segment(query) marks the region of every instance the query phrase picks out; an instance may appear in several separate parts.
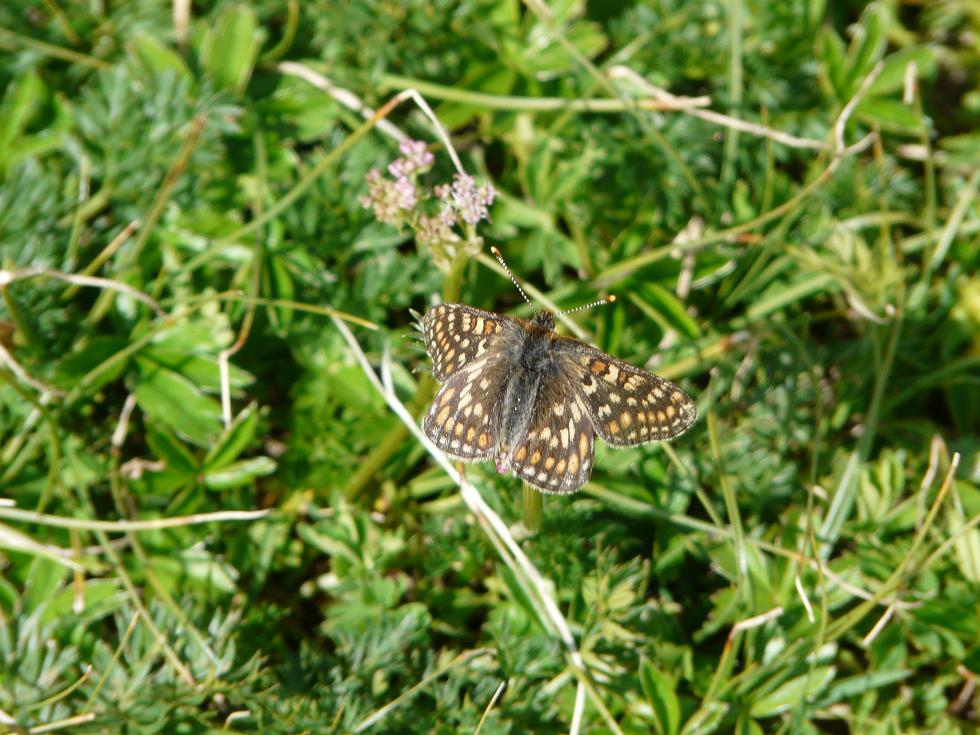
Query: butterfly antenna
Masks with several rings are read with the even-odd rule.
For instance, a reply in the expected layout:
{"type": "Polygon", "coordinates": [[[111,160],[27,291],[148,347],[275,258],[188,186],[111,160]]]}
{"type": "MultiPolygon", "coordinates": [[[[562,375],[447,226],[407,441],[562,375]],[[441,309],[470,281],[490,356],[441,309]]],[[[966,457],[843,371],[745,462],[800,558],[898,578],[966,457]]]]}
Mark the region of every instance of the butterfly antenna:
{"type": "Polygon", "coordinates": [[[611,294],[602,297],[593,302],[560,312],[563,314],[570,314],[592,308],[598,306],[615,303],[616,299],[615,295],[611,294]]]}
{"type": "Polygon", "coordinates": [[[504,260],[502,255],[498,248],[491,246],[491,251],[503,268],[510,279],[527,303],[533,307],[533,304],[521,286],[504,260]]]}

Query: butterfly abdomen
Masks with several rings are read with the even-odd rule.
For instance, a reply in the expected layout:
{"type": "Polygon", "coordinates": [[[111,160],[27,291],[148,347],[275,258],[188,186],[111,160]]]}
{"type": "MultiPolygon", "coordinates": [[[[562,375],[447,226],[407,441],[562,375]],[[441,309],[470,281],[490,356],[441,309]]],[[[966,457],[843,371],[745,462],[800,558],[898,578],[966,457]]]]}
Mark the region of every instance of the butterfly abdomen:
{"type": "Polygon", "coordinates": [[[536,370],[528,369],[522,365],[512,370],[508,378],[502,404],[503,409],[500,419],[498,453],[498,467],[509,468],[511,452],[526,437],[534,416],[534,409],[541,383],[542,373],[536,370]]]}

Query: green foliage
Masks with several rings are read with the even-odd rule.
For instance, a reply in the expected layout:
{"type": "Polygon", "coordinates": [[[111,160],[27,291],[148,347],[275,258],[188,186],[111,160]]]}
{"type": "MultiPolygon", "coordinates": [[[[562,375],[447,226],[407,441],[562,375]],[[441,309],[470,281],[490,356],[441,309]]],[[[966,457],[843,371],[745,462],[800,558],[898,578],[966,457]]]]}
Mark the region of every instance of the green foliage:
{"type": "Polygon", "coordinates": [[[980,529],[980,246],[977,15],[970,3],[679,2],[368,2],[193,3],[186,23],[169,3],[6,3],[0,14],[0,732],[46,727],[83,732],[252,732],[531,733],[586,732],[659,733],[976,732],[980,718],[980,529]],[[592,482],[578,495],[546,499],[539,533],[520,529],[520,484],[482,464],[466,472],[547,581],[531,583],[377,391],[331,317],[345,319],[370,362],[390,369],[394,393],[418,416],[431,396],[428,360],[413,334],[413,315],[440,298],[526,316],[528,309],[485,253],[495,242],[521,280],[564,309],[614,290],[616,303],[571,317],[597,346],[679,381],[698,399],[700,421],[671,446],[598,451],[592,482]],[[384,124],[367,124],[351,98],[375,110],[408,85],[426,97],[470,174],[497,189],[490,220],[434,233],[432,221],[456,172],[443,142],[411,100],[384,110],[384,124]],[[425,142],[435,161],[413,173],[412,184],[434,196],[382,224],[364,204],[369,173],[399,156],[383,125],[425,142]],[[688,110],[648,109],[652,84],[684,98],[688,110]],[[571,654],[540,594],[551,594],[575,639],[571,654]]]}

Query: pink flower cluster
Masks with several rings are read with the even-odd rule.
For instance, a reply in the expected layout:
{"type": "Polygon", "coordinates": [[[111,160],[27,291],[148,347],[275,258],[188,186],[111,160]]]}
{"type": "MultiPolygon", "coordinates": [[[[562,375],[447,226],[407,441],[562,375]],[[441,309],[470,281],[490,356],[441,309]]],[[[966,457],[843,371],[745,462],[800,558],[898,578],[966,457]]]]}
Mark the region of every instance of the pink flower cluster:
{"type": "Polygon", "coordinates": [[[389,178],[376,168],[369,171],[366,178],[368,192],[359,199],[364,207],[372,209],[379,221],[397,225],[408,222],[415,228],[419,242],[425,244],[448,244],[460,242],[461,238],[453,229],[461,220],[472,226],[484,219],[489,219],[489,207],[497,194],[489,183],[478,186],[472,176],[456,173],[452,184],[436,186],[434,192],[441,205],[438,215],[430,216],[419,207],[421,201],[427,198],[427,192],[419,188],[417,181],[419,175],[429,170],[434,162],[434,156],[421,141],[405,140],[400,145],[401,156],[387,167],[389,178]]]}
{"type": "Polygon", "coordinates": [[[477,187],[474,178],[468,175],[456,173],[451,187],[447,185],[437,186],[435,191],[440,200],[459,213],[463,220],[468,223],[474,225],[483,219],[489,219],[488,209],[497,194],[492,186],[487,184],[477,187]]]}
{"type": "Polygon", "coordinates": [[[406,140],[401,142],[399,147],[403,157],[397,159],[388,166],[389,173],[397,179],[408,177],[421,172],[427,171],[434,164],[434,156],[426,147],[425,143],[421,141],[406,140]]]}
{"type": "Polygon", "coordinates": [[[395,180],[388,179],[377,169],[370,170],[367,175],[368,193],[360,198],[362,205],[373,210],[379,221],[398,225],[416,206],[419,200],[419,194],[415,180],[417,175],[429,169],[434,162],[434,156],[421,141],[405,140],[400,143],[400,150],[403,155],[388,166],[388,171],[395,180]]]}
{"type": "Polygon", "coordinates": [[[418,193],[415,183],[407,177],[402,177],[393,181],[384,177],[378,169],[371,169],[366,176],[368,188],[368,193],[360,199],[363,206],[372,209],[379,221],[394,224],[399,224],[408,212],[414,209],[418,201],[418,193]]]}

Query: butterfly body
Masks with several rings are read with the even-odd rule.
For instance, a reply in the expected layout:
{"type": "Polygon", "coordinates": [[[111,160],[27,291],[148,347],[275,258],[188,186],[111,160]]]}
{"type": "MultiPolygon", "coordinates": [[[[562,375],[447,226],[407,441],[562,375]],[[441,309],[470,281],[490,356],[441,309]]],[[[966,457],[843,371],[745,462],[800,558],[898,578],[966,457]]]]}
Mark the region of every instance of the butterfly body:
{"type": "Polygon", "coordinates": [[[518,354],[513,355],[506,379],[506,385],[502,402],[499,434],[496,458],[498,471],[505,472],[510,469],[512,453],[522,438],[527,436],[534,415],[533,408],[537,401],[542,381],[548,379],[560,369],[553,356],[552,340],[557,336],[553,330],[555,317],[549,312],[541,312],[530,321],[514,320],[525,330],[518,354]]]}
{"type": "Polygon", "coordinates": [[[511,318],[459,304],[444,304],[431,308],[422,319],[423,334],[437,380],[444,383],[423,420],[423,428],[433,442],[451,456],[462,461],[495,461],[499,472],[511,471],[543,492],[572,493],[588,480],[592,469],[594,437],[597,433],[613,446],[631,446],[679,435],[691,425],[697,415],[693,401],[673,383],[634,367],[587,344],[555,333],[553,314],[544,310],[529,320],[511,318]]]}

